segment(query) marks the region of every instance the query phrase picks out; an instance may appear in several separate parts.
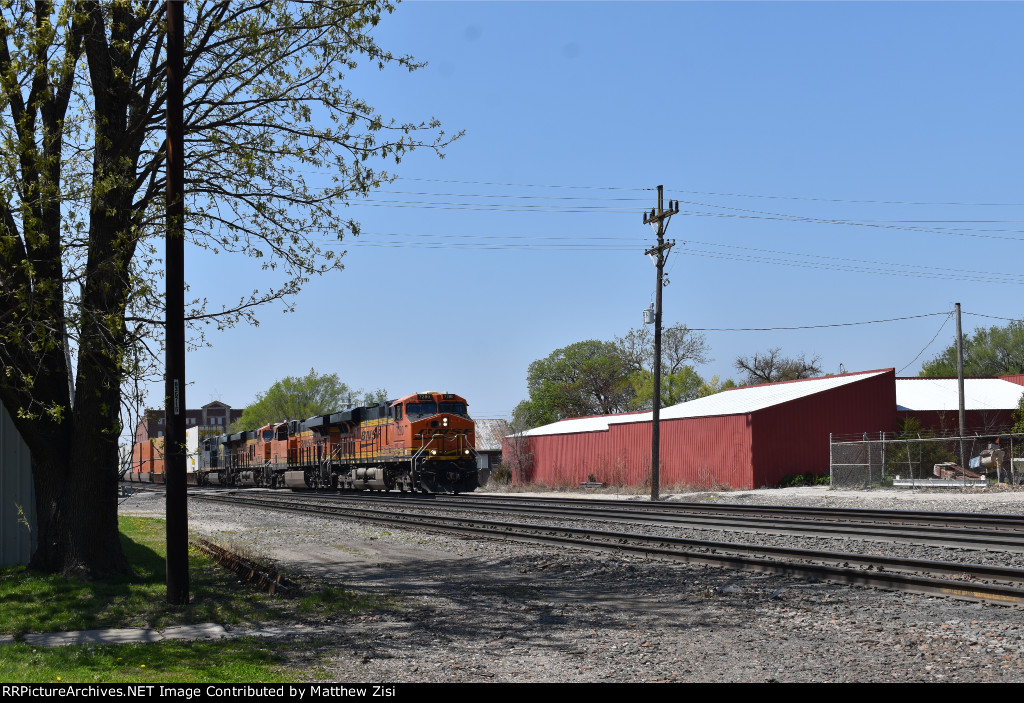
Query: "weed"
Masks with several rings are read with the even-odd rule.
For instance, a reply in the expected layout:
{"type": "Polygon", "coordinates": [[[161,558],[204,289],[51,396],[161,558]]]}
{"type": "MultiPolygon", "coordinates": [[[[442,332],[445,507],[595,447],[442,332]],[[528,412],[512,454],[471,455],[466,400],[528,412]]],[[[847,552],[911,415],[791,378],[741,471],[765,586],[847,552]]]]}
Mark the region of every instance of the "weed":
{"type": "Polygon", "coordinates": [[[807,472],[800,474],[795,474],[783,476],[776,486],[780,488],[805,486],[830,485],[830,476],[827,474],[816,474],[812,472],[807,472]]]}
{"type": "Polygon", "coordinates": [[[506,486],[512,483],[512,474],[511,470],[503,465],[499,465],[491,474],[488,483],[492,482],[498,485],[506,486]]]}

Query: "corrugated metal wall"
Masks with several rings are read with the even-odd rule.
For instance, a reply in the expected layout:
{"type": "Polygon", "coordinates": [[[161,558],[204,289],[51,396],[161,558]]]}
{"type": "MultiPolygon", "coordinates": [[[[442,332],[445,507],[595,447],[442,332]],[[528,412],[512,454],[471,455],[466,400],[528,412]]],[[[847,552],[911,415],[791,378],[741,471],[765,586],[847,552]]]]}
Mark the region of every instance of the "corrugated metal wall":
{"type": "MultiPolygon", "coordinates": [[[[741,487],[749,483],[751,471],[751,445],[748,415],[729,415],[665,420],[661,422],[660,473],[659,483],[663,486],[677,484],[708,489],[723,485],[741,487]]],[[[611,427],[613,432],[618,428],[617,439],[627,443],[636,458],[634,464],[638,470],[632,477],[634,483],[648,482],[650,477],[651,424],[646,422],[611,427]]]]}
{"type": "Polygon", "coordinates": [[[867,432],[874,437],[880,431],[894,431],[896,424],[895,371],[884,373],[753,413],[753,488],[776,485],[783,476],[806,473],[827,474],[829,470],[829,433],[841,435],[867,432]]]}
{"type": "MultiPolygon", "coordinates": [[[[530,437],[530,448],[533,454],[533,471],[528,479],[554,486],[573,485],[591,479],[610,484],[642,485],[650,479],[651,426],[649,422],[611,424],[608,431],[530,437]]],[[[661,485],[682,484],[711,488],[717,485],[746,486],[751,481],[750,437],[747,415],[734,415],[705,418],[691,418],[663,421],[661,429],[661,485]]]]}
{"type": "Polygon", "coordinates": [[[527,480],[554,486],[573,485],[587,480],[592,474],[595,480],[612,483],[613,477],[626,476],[628,458],[625,452],[613,446],[609,439],[609,431],[534,437],[529,438],[529,451],[533,452],[532,470],[527,480]]]}
{"type": "MultiPolygon", "coordinates": [[[[1001,432],[1014,425],[1013,410],[965,410],[965,427],[969,436],[976,433],[1001,432]]],[[[959,433],[959,414],[957,410],[947,411],[908,410],[898,412],[898,417],[900,421],[909,416],[917,419],[923,429],[930,430],[944,436],[959,433]]]]}
{"type": "Polygon", "coordinates": [[[28,563],[33,551],[35,542],[35,500],[29,451],[4,406],[0,402],[0,566],[11,566],[28,563]]]}

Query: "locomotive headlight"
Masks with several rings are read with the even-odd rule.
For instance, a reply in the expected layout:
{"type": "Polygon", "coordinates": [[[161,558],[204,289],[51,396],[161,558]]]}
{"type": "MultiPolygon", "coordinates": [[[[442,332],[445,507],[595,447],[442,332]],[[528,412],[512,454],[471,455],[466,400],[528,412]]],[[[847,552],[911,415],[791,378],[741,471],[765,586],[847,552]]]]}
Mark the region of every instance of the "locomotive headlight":
{"type": "Polygon", "coordinates": [[[445,428],[448,424],[448,418],[446,417],[444,418],[443,419],[443,426],[445,426],[445,428]]]}

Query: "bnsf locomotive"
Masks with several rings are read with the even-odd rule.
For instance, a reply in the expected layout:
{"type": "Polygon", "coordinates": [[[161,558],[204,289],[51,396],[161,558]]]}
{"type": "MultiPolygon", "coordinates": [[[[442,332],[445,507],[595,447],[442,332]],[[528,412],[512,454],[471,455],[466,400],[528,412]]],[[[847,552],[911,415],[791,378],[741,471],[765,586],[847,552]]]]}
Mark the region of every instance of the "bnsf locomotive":
{"type": "Polygon", "coordinates": [[[469,416],[465,399],[452,393],[420,393],[368,407],[359,407],[298,421],[281,422],[250,431],[208,438],[203,442],[196,482],[200,485],[389,490],[454,493],[473,491],[478,485],[473,421],[469,416]]]}

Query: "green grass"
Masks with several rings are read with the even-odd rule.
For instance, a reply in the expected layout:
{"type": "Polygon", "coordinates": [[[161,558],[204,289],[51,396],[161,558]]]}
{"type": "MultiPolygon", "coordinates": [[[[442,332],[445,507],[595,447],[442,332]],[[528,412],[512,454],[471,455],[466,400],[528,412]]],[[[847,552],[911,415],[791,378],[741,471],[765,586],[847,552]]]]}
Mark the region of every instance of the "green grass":
{"type": "Polygon", "coordinates": [[[347,615],[352,615],[369,610],[397,610],[400,606],[393,597],[358,594],[340,587],[326,587],[314,593],[303,596],[297,602],[297,612],[309,615],[314,614],[333,618],[337,618],[347,615]]]}
{"type": "Polygon", "coordinates": [[[239,586],[236,577],[196,550],[190,549],[189,562],[192,603],[186,606],[171,606],[166,603],[164,523],[161,519],[122,517],[120,521],[122,547],[137,576],[101,582],[90,582],[61,576],[34,574],[22,568],[0,569],[0,633],[20,634],[32,631],[59,631],[121,627],[141,627],[162,628],[170,625],[209,622],[228,624],[284,619],[288,616],[288,604],[280,599],[239,586]]]}
{"type": "Polygon", "coordinates": [[[64,646],[49,648],[35,648],[23,643],[0,646],[0,681],[9,682],[42,683],[46,682],[95,683],[123,682],[132,683],[160,683],[283,682],[296,679],[285,672],[285,645],[262,642],[249,638],[213,642],[168,642],[149,644],[64,646]]]}
{"type": "MultiPolygon", "coordinates": [[[[301,598],[287,599],[258,592],[197,550],[189,549],[191,604],[182,607],[166,604],[164,521],[150,518],[120,517],[122,547],[136,575],[105,582],[94,582],[30,572],[22,567],[0,569],[0,632],[18,637],[26,633],[109,628],[143,627],[161,629],[174,625],[212,622],[227,625],[316,623],[327,617],[335,619],[366,611],[396,608],[392,600],[363,595],[340,587],[313,588],[307,585],[301,598]]],[[[292,645],[247,638],[231,640],[186,642],[176,641],[131,645],[93,645],[34,648],[22,642],[0,646],[0,681],[35,682],[271,682],[295,680],[282,672],[292,645]]]]}

